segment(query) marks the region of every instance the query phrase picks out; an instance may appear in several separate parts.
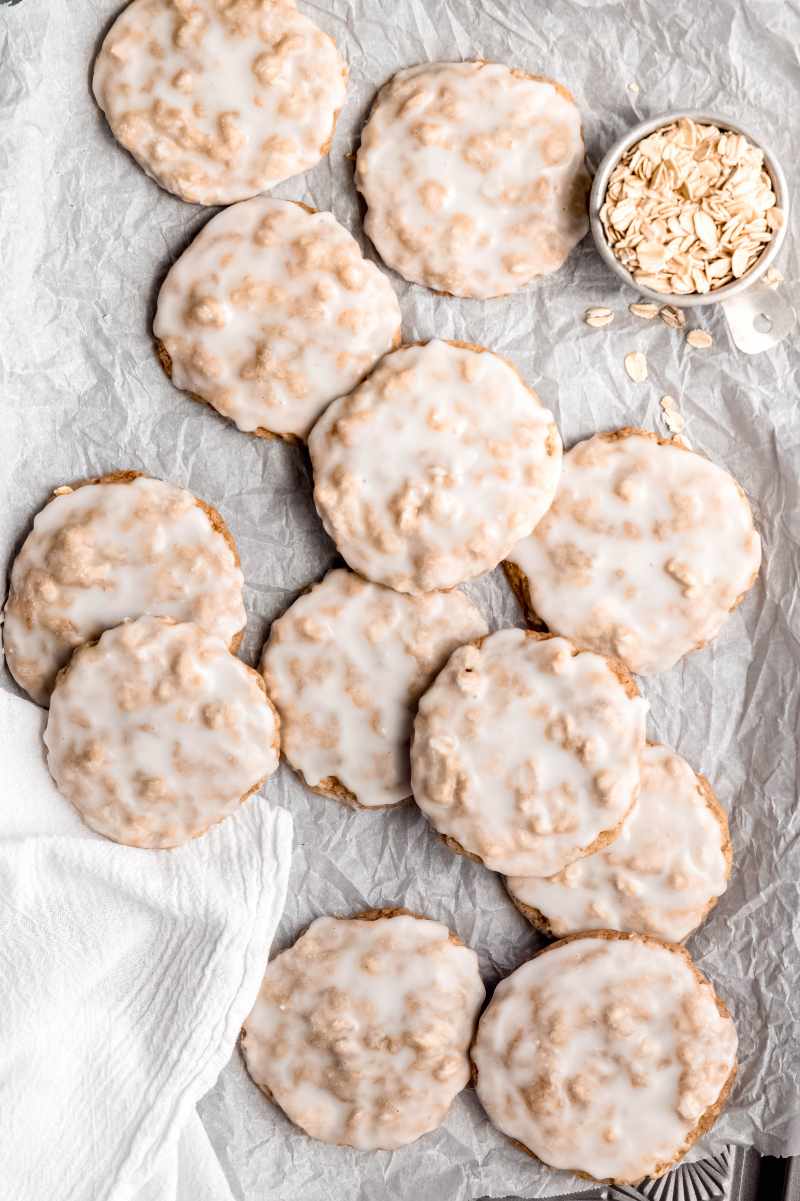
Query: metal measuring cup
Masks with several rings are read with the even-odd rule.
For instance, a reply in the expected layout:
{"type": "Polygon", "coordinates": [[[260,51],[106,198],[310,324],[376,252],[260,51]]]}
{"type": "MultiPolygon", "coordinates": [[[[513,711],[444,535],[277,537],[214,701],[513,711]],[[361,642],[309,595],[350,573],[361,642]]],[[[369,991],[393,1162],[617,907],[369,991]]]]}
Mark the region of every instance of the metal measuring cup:
{"type": "Polygon", "coordinates": [[[613,144],[602,159],[593,181],[589,202],[591,231],[598,251],[610,269],[640,295],[663,305],[669,304],[679,308],[693,308],[719,303],[722,307],[734,342],[739,349],[748,354],[758,353],[775,345],[791,332],[796,323],[796,314],[788,300],[764,282],[762,277],[779,254],[788,226],[790,199],[785,175],[778,161],[761,138],[729,119],[702,111],[680,110],[638,123],[613,144]],[[610,249],[600,216],[611,173],[627,151],[644,138],[682,118],[689,118],[697,124],[713,125],[723,130],[741,134],[752,144],[763,151],[765,169],[770,177],[777,204],[784,212],[784,221],[753,266],[742,277],[706,294],[682,294],[657,292],[638,283],[610,249]]]}

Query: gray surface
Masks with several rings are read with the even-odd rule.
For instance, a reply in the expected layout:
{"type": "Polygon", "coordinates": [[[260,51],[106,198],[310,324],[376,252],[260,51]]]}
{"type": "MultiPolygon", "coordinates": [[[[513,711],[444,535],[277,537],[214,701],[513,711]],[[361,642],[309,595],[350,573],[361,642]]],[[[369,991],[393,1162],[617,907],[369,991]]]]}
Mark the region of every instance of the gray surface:
{"type": "MultiPolygon", "coordinates": [[[[765,542],[766,568],[760,583],[714,645],[643,688],[652,706],[651,737],[669,742],[709,776],[732,815],[736,865],[731,888],[690,949],[733,1009],[741,1036],[742,1067],[735,1092],[711,1148],[729,1139],[777,1153],[800,1149],[797,1103],[800,956],[794,932],[800,865],[800,815],[796,803],[800,624],[793,596],[800,567],[797,396],[800,368],[793,345],[747,361],[734,351],[718,309],[701,318],[716,338],[713,352],[689,353],[677,333],[626,315],[627,294],[606,270],[587,238],[562,271],[509,300],[482,303],[441,298],[393,278],[402,303],[406,338],[452,337],[485,343],[511,358],[556,414],[567,445],[597,430],[633,423],[658,428],[660,394],[679,397],[691,443],[731,470],[751,495],[765,542]],[[622,357],[633,348],[647,351],[652,378],[637,388],[624,376],[622,357]],[[609,304],[619,314],[613,327],[590,331],[580,319],[587,304],[609,304]]],[[[241,547],[251,618],[243,654],[255,657],[270,620],[334,559],[311,503],[307,462],[298,450],[247,438],[170,387],[154,358],[150,334],[153,299],[162,273],[208,216],[160,191],[112,141],[87,91],[88,64],[119,0],[28,0],[0,17],[0,257],[4,271],[4,302],[0,309],[0,403],[2,410],[0,558],[7,557],[54,485],[129,466],[187,485],[220,508],[241,547]]],[[[356,235],[361,231],[349,152],[376,88],[397,68],[425,59],[485,56],[554,75],[571,87],[586,118],[587,146],[594,162],[627,125],[677,105],[712,107],[766,133],[791,175],[800,159],[800,129],[796,123],[798,9],[775,0],[655,3],[508,0],[323,0],[302,6],[336,37],[351,65],[351,88],[330,159],[276,193],[331,209],[356,235]]],[[[517,1152],[490,1128],[470,1090],[457,1101],[441,1133],[394,1155],[363,1156],[310,1143],[255,1092],[236,1054],[201,1110],[238,1201],[472,1197],[553,1195],[574,1185],[517,1152]]],[[[285,943],[315,914],[399,901],[451,922],[479,952],[489,985],[529,956],[537,940],[508,902],[498,879],[444,850],[412,807],[389,814],[351,814],[310,795],[282,768],[267,795],[293,812],[297,833],[291,897],[279,939],[285,943]]],[[[495,624],[519,621],[519,611],[496,574],[470,589],[495,624]]],[[[798,298],[797,212],[780,265],[798,298]]]]}

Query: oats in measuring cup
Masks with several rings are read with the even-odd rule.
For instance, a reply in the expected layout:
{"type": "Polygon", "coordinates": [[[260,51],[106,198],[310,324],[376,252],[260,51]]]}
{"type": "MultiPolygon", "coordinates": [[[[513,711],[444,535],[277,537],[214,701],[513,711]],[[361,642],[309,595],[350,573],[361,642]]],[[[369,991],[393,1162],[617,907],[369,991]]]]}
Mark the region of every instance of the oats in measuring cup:
{"type": "Polygon", "coordinates": [[[645,137],[627,151],[612,172],[600,215],[612,252],[640,285],[662,293],[707,294],[748,273],[783,223],[784,214],[777,205],[771,179],[765,167],[763,151],[739,134],[682,118],[645,137]]]}

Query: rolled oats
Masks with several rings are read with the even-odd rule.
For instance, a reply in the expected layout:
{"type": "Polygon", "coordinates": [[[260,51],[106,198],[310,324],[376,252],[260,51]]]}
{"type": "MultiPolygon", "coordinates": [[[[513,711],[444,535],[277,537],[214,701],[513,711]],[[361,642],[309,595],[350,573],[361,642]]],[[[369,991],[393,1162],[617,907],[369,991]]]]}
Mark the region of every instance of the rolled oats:
{"type": "Polygon", "coordinates": [[[665,424],[671,433],[679,433],[685,428],[685,420],[679,410],[677,403],[673,397],[666,395],[661,398],[660,405],[665,424]]]}
{"type": "Polygon", "coordinates": [[[611,251],[639,284],[661,293],[706,294],[749,272],[784,219],[775,197],[762,152],[743,137],[683,118],[653,133],[629,149],[611,173],[600,215],[611,251]]]}
{"type": "Polygon", "coordinates": [[[648,370],[646,356],[641,352],[637,351],[628,353],[625,357],[624,362],[625,371],[633,382],[638,383],[644,382],[648,375],[648,370]]]}
{"type": "Polygon", "coordinates": [[[584,316],[584,320],[587,325],[594,327],[603,327],[611,323],[615,317],[613,313],[610,309],[603,307],[597,306],[587,309],[584,316]]]}
{"type": "Polygon", "coordinates": [[[713,338],[707,331],[699,329],[690,329],[686,335],[686,340],[689,345],[696,349],[709,349],[713,344],[713,338]]]}
{"type": "Polygon", "coordinates": [[[637,302],[629,305],[629,311],[634,315],[646,320],[653,320],[659,313],[659,305],[649,302],[637,302]]]}
{"type": "Polygon", "coordinates": [[[664,305],[659,310],[659,316],[663,323],[670,328],[683,328],[686,323],[686,317],[683,310],[671,305],[664,305]]]}

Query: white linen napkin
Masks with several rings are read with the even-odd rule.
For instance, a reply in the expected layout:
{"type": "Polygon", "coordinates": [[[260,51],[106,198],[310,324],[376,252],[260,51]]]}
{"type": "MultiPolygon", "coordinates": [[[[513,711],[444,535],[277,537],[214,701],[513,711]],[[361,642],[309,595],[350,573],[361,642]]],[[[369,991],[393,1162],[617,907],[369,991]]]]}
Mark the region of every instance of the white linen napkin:
{"type": "Polygon", "coordinates": [[[23,1201],[227,1201],[230,1195],[195,1108],[231,1055],[241,1024],[253,1005],[285,899],[291,851],[291,816],[256,797],[207,835],[178,850],[158,852],[122,847],[92,834],[53,785],[45,766],[41,741],[43,712],[30,703],[0,692],[0,1178],[4,1200],[23,1201]]]}

